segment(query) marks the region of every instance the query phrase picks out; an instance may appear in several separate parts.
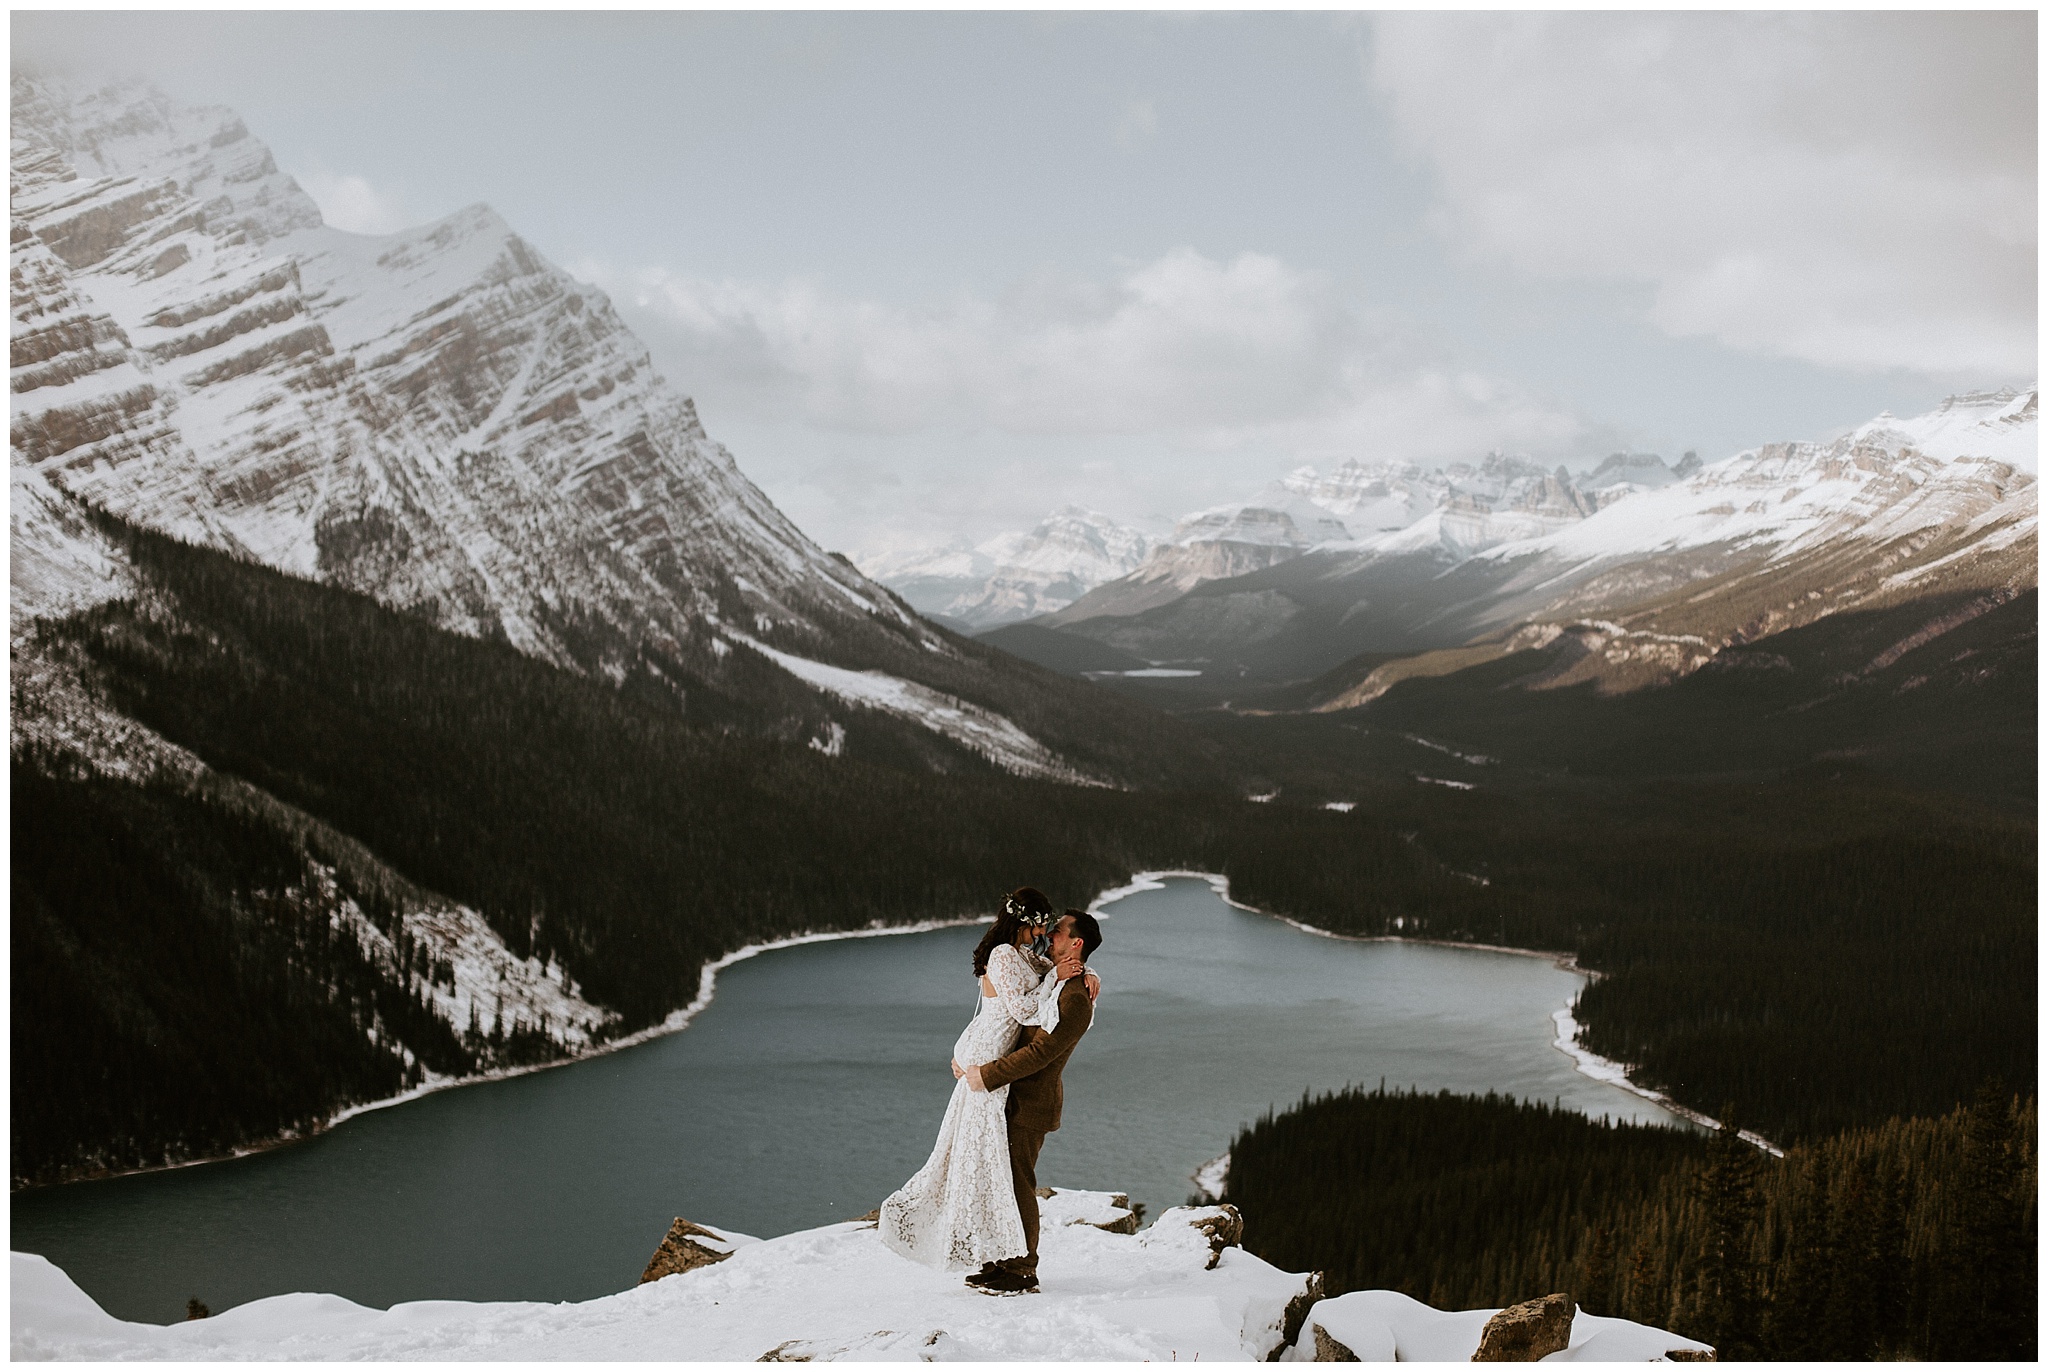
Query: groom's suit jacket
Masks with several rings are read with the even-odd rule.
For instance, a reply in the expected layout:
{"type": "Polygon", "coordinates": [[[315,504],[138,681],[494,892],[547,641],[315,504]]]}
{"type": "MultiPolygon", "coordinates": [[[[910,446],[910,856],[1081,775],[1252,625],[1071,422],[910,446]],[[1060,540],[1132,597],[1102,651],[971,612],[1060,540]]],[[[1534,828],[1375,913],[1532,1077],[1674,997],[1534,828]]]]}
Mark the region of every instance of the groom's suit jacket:
{"type": "Polygon", "coordinates": [[[1013,1126],[1040,1134],[1056,1131],[1060,1126],[1063,1097],[1061,1074],[1075,1047],[1092,1022],[1092,1003],[1087,993],[1085,974],[1066,981],[1060,988],[1058,1027],[1050,1034],[1035,1026],[1027,1026],[1015,1049],[981,1068],[982,1083],[989,1091],[1008,1084],[1011,1088],[1005,1112],[1013,1126]]]}

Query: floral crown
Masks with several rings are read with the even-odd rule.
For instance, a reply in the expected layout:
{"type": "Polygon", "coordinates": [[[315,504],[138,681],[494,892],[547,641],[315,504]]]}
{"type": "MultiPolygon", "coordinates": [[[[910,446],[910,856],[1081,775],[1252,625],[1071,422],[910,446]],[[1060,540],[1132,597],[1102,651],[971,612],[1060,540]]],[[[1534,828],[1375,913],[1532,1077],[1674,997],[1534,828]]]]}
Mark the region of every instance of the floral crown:
{"type": "Polygon", "coordinates": [[[1041,911],[1033,910],[1013,896],[1005,897],[1004,908],[1006,913],[1016,918],[1027,927],[1047,927],[1055,921],[1052,911],[1041,911]]]}

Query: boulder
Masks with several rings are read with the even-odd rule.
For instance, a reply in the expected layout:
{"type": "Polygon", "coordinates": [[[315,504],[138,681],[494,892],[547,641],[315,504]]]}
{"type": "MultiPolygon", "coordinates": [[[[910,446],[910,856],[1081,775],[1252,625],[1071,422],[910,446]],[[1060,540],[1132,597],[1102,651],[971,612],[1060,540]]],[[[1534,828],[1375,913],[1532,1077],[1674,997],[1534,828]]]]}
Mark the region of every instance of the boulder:
{"type": "Polygon", "coordinates": [[[1490,1318],[1483,1329],[1479,1345],[1472,1357],[1472,1361],[1535,1361],[1568,1347],[1576,1307],[1568,1293],[1554,1293],[1503,1309],[1490,1318]]]}
{"type": "Polygon", "coordinates": [[[677,1216],[665,1237],[655,1251],[639,1280],[642,1284],[723,1261],[732,1254],[734,1243],[718,1233],[677,1216]]]}

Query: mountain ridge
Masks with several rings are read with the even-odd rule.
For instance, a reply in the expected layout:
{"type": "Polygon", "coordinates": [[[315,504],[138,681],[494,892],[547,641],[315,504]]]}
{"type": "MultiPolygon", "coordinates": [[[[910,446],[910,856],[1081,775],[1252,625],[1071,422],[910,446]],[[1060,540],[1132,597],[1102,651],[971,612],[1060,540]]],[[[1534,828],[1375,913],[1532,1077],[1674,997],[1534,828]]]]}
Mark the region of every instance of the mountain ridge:
{"type": "MultiPolygon", "coordinates": [[[[677,707],[756,698],[774,712],[758,726],[831,740],[855,712],[882,713],[956,750],[1050,776],[1129,782],[1105,755],[1134,755],[1096,719],[1105,708],[1143,735],[1133,709],[945,632],[793,526],[705,431],[691,401],[666,383],[602,294],[548,263],[485,205],[398,233],[371,237],[335,230],[230,110],[184,107],[137,82],[96,89],[16,74],[12,158],[13,460],[57,491],[124,519],[370,596],[444,628],[508,643],[535,658],[620,683],[646,675],[668,682],[677,707]],[[819,684],[837,671],[863,675],[867,690],[832,692],[819,684]],[[988,753],[990,731],[1026,734],[1030,743],[988,753]],[[786,678],[763,698],[753,682],[761,664],[786,678]]],[[[16,585],[56,566],[47,558],[14,567],[16,585]]]]}

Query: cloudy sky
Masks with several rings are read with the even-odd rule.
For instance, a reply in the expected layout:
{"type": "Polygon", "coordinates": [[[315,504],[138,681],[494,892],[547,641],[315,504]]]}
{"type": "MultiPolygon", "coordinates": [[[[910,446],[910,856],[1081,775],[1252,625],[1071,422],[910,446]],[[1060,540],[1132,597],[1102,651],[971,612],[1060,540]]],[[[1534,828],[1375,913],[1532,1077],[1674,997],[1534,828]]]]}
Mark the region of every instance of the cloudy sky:
{"type": "Polygon", "coordinates": [[[178,99],[233,106],[339,227],[383,233],[487,201],[553,260],[602,287],[753,478],[828,547],[873,551],[1023,527],[1065,502],[1144,522],[1247,496],[1295,466],[1357,459],[1445,463],[1500,449],[1577,467],[1620,447],[1714,458],[1767,439],[1824,436],[1882,411],[1917,412],[1957,389],[2034,380],[2036,361],[2036,51],[2033,13],[1856,15],[36,14],[13,13],[14,63],[143,73],[178,99]]]}

